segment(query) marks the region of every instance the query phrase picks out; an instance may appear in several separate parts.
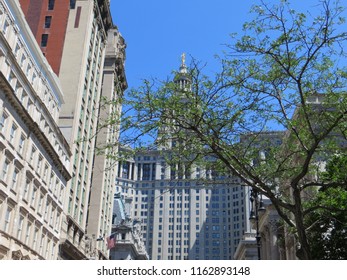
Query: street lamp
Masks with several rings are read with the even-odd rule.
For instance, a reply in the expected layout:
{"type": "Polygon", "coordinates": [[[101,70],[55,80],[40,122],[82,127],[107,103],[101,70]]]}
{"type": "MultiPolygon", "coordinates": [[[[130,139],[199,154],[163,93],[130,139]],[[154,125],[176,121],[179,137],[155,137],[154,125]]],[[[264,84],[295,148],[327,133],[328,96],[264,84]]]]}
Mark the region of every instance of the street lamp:
{"type": "Polygon", "coordinates": [[[251,206],[250,215],[249,219],[252,221],[255,221],[256,225],[256,238],[257,248],[258,260],[261,260],[261,251],[260,253],[261,245],[261,237],[259,231],[259,212],[261,212],[265,211],[265,209],[261,194],[259,195],[257,190],[253,189],[252,189],[250,194],[250,198],[251,206]]]}

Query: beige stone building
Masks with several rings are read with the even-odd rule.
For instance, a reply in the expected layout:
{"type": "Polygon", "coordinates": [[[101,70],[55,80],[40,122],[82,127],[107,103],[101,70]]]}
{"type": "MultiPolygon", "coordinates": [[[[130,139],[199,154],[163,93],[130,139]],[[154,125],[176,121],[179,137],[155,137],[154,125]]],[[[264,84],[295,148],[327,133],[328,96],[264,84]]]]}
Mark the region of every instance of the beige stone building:
{"type": "Polygon", "coordinates": [[[0,259],[57,259],[59,251],[60,231],[64,218],[65,191],[67,183],[70,178],[70,151],[69,146],[59,129],[57,125],[59,115],[63,101],[63,95],[59,82],[37,44],[26,22],[17,0],[0,0],[0,259]]]}
{"type": "Polygon", "coordinates": [[[237,178],[221,178],[219,183],[205,183],[212,173],[198,166],[193,166],[190,171],[181,176],[175,168],[170,167],[162,153],[157,150],[135,153],[133,160],[125,161],[119,165],[116,184],[116,192],[121,192],[124,199],[130,201],[128,211],[131,217],[141,222],[141,229],[147,252],[151,260],[197,260],[208,259],[223,260],[232,259],[238,244],[244,232],[246,223],[245,218],[245,205],[244,188],[237,178]]]}
{"type": "Polygon", "coordinates": [[[96,147],[100,153],[95,154],[93,173],[91,194],[89,206],[87,233],[87,240],[89,248],[93,248],[87,254],[93,258],[103,259],[108,258],[109,252],[106,247],[106,242],[96,242],[96,239],[104,239],[111,234],[112,224],[112,212],[114,196],[116,175],[118,166],[110,156],[115,156],[117,152],[117,146],[112,145],[108,145],[117,142],[119,135],[119,127],[116,125],[108,125],[109,118],[116,118],[120,115],[121,107],[120,100],[127,85],[124,68],[125,54],[125,43],[123,38],[116,28],[113,28],[108,31],[108,38],[103,73],[102,97],[98,132],[96,137],[97,141],[96,147]]]}
{"type": "MultiPolygon", "coordinates": [[[[61,251],[60,258],[65,259],[80,259],[89,258],[85,248],[85,235],[88,225],[88,205],[90,194],[92,190],[93,166],[95,149],[95,135],[97,130],[106,46],[108,29],[113,25],[108,0],[98,1],[86,1],[76,0],[74,7],[70,8],[67,20],[67,24],[59,75],[66,100],[65,104],[62,108],[59,120],[59,126],[70,145],[72,154],[70,171],[72,178],[68,185],[66,201],[66,221],[62,228],[61,251]]],[[[101,228],[103,232],[98,234],[104,235],[108,229],[101,228]]]]}

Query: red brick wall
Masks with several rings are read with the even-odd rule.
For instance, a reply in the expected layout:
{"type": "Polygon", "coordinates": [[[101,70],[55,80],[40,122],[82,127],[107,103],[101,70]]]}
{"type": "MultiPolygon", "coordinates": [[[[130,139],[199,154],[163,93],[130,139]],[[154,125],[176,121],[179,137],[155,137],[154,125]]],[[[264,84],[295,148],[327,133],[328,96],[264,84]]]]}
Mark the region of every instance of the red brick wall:
{"type": "Polygon", "coordinates": [[[39,45],[41,45],[41,40],[42,34],[48,34],[48,40],[47,47],[41,47],[43,53],[44,53],[54,72],[59,75],[61,61],[67,25],[70,7],[70,0],[55,0],[55,5],[53,10],[48,10],[48,0],[20,0],[23,12],[34,35],[39,45]],[[44,25],[46,16],[52,16],[51,27],[46,29],[44,25]]]}

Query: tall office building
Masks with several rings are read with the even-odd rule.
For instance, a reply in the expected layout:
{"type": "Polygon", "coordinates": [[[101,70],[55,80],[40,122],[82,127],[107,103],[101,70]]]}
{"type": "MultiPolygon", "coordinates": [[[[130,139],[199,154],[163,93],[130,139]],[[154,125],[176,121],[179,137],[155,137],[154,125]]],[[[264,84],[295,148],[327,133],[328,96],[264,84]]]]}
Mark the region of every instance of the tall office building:
{"type": "MultiPolygon", "coordinates": [[[[119,163],[116,185],[116,192],[121,192],[124,199],[132,201],[131,215],[142,222],[142,231],[148,253],[151,259],[181,260],[186,259],[231,259],[244,232],[245,224],[244,186],[242,187],[239,179],[228,176],[215,178],[218,183],[209,184],[208,180],[214,176],[212,170],[207,170],[199,166],[192,166],[188,172],[177,172],[179,166],[172,166],[166,161],[163,153],[170,152],[170,146],[174,143],[167,143],[166,152],[160,148],[136,153],[133,159],[119,163]]],[[[183,60],[178,74],[175,78],[175,82],[182,88],[189,89],[190,80],[186,66],[183,60]]]]}
{"type": "Polygon", "coordinates": [[[59,243],[61,236],[61,227],[64,220],[64,198],[67,182],[71,177],[69,173],[71,155],[69,146],[59,129],[57,123],[63,100],[63,94],[58,80],[41,51],[26,22],[17,0],[0,0],[0,259],[57,259],[59,252],[59,243]]]}
{"type": "MultiPolygon", "coordinates": [[[[93,180],[97,181],[93,173],[93,167],[95,148],[95,135],[97,130],[107,37],[107,32],[113,25],[110,10],[110,0],[20,0],[28,22],[40,46],[42,51],[53,66],[54,71],[59,75],[66,102],[62,107],[59,119],[59,126],[70,145],[72,154],[70,171],[72,175],[72,179],[68,184],[66,203],[67,214],[62,232],[60,256],[63,259],[81,259],[90,257],[85,253],[85,234],[88,228],[88,206],[93,180]]],[[[107,236],[107,227],[100,227],[102,232],[93,230],[93,234],[107,236]]],[[[98,169],[101,163],[97,163],[98,169]]],[[[94,190],[100,191],[99,187],[94,190]]]]}
{"type": "Polygon", "coordinates": [[[203,180],[207,175],[206,171],[196,166],[190,177],[171,178],[171,168],[167,166],[164,159],[159,151],[153,151],[149,153],[136,154],[135,160],[124,162],[119,166],[119,175],[116,182],[116,191],[121,191],[124,198],[133,202],[131,212],[133,217],[140,220],[142,224],[142,232],[150,259],[166,259],[170,260],[193,259],[231,259],[244,232],[245,221],[244,208],[244,189],[236,178],[232,185],[228,177],[228,183],[221,182],[217,184],[206,185],[203,180]],[[135,179],[130,178],[132,173],[129,169],[132,165],[135,179]]]}
{"type": "Polygon", "coordinates": [[[103,75],[102,96],[105,102],[101,104],[102,108],[99,115],[99,130],[97,134],[97,147],[100,151],[95,155],[93,171],[92,187],[88,213],[87,239],[89,244],[94,250],[90,252],[93,257],[101,259],[108,258],[109,251],[106,246],[105,238],[111,234],[114,193],[115,189],[114,186],[117,169],[117,165],[112,158],[111,155],[115,157],[118,151],[116,146],[107,147],[110,143],[114,143],[118,140],[119,132],[119,128],[117,124],[109,125],[109,118],[116,118],[121,113],[121,104],[119,101],[123,95],[124,90],[127,88],[124,65],[125,61],[125,43],[123,38],[120,33],[115,27],[108,31],[108,36],[103,75]]]}

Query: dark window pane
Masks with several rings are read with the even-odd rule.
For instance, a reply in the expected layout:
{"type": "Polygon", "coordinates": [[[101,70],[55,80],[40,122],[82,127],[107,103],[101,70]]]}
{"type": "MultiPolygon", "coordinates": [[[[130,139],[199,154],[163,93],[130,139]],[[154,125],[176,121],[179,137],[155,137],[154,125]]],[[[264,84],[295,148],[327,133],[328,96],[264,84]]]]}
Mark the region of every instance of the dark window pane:
{"type": "Polygon", "coordinates": [[[76,0],[70,0],[70,9],[75,9],[76,4],[76,0]]]}
{"type": "Polygon", "coordinates": [[[45,19],[45,26],[43,27],[48,28],[52,27],[51,26],[51,22],[52,18],[51,16],[46,16],[45,19]]]}
{"type": "Polygon", "coordinates": [[[42,34],[41,43],[41,47],[46,47],[47,46],[48,38],[48,34],[42,34]]]}
{"type": "Polygon", "coordinates": [[[54,8],[55,0],[49,0],[48,3],[48,10],[53,10],[54,8]]]}

